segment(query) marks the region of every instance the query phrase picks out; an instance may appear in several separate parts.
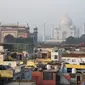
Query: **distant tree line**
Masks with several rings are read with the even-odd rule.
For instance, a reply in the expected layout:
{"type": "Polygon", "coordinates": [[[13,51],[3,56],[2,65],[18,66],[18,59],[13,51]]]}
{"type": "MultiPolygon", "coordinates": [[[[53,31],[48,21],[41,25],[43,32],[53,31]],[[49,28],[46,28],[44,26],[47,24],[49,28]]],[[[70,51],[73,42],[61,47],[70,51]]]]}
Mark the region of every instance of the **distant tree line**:
{"type": "Polygon", "coordinates": [[[63,42],[61,43],[68,44],[85,44],[85,35],[84,33],[81,37],[77,38],[75,38],[71,36],[67,38],[65,42],[63,42]]]}
{"type": "Polygon", "coordinates": [[[20,38],[13,38],[9,40],[4,41],[7,43],[25,43],[23,44],[33,43],[33,38],[29,37],[29,38],[18,37],[20,38]]]}
{"type": "Polygon", "coordinates": [[[21,37],[17,38],[13,38],[6,40],[5,39],[5,43],[15,43],[17,44],[11,45],[7,44],[9,45],[6,44],[5,47],[6,48],[12,50],[10,51],[14,51],[17,52],[15,51],[22,52],[24,50],[29,50],[29,52],[33,50],[34,43],[33,38],[30,37],[26,38],[21,37]]]}

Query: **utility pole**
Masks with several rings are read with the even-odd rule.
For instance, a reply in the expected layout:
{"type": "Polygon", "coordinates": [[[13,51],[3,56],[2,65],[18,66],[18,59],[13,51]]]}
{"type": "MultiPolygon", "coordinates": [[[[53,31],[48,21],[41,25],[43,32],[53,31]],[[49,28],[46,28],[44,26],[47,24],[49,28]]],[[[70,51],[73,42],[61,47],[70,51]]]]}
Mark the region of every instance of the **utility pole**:
{"type": "Polygon", "coordinates": [[[80,31],[78,27],[78,39],[79,37],[80,33],[79,35],[80,31]]]}

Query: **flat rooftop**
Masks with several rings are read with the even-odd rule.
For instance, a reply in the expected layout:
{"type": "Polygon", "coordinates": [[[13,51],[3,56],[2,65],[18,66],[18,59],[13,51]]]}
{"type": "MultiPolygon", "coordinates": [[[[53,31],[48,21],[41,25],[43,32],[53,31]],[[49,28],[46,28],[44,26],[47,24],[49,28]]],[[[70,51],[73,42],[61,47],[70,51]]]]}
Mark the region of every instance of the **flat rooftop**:
{"type": "Polygon", "coordinates": [[[21,80],[23,81],[14,81],[10,83],[6,84],[7,85],[36,85],[35,82],[29,81],[25,81],[21,80]]]}

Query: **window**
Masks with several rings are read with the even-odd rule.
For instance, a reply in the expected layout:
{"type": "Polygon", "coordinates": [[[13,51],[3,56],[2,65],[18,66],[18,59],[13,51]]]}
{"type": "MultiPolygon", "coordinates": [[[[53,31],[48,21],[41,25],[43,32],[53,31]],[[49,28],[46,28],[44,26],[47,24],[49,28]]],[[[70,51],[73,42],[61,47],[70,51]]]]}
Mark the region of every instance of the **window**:
{"type": "Polygon", "coordinates": [[[47,53],[42,53],[42,58],[46,58],[47,57],[47,53]]]}
{"type": "Polygon", "coordinates": [[[53,73],[49,72],[43,72],[43,80],[53,80],[53,73]]]}
{"type": "Polygon", "coordinates": [[[57,59],[57,55],[56,54],[54,58],[57,59]]]}
{"type": "Polygon", "coordinates": [[[72,72],[72,68],[67,68],[67,73],[71,73],[72,72]]]}

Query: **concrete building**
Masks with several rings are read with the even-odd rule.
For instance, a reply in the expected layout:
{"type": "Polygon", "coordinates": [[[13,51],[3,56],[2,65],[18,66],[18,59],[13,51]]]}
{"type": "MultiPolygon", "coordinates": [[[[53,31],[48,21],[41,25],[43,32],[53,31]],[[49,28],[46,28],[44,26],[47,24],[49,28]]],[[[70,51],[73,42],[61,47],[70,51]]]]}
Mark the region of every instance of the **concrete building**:
{"type": "Polygon", "coordinates": [[[67,14],[66,14],[61,18],[60,25],[56,25],[58,26],[53,30],[53,36],[54,40],[58,41],[56,42],[61,42],[66,40],[66,38],[68,38],[70,36],[77,37],[76,28],[73,24],[71,19],[69,18],[67,14]]]}

